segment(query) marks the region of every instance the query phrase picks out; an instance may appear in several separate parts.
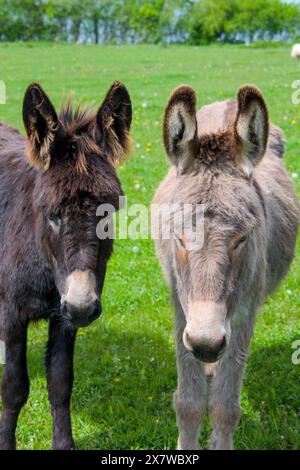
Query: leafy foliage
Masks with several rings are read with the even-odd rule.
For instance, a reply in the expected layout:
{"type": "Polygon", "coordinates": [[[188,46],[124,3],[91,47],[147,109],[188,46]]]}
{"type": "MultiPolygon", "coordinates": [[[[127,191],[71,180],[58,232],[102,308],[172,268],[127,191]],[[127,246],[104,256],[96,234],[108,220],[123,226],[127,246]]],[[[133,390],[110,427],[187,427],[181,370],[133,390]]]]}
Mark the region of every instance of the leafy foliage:
{"type": "Polygon", "coordinates": [[[85,0],[63,0],[0,0],[0,41],[52,40],[94,43],[153,43],[188,42],[194,44],[202,44],[218,40],[229,42],[250,42],[254,40],[292,39],[299,33],[300,15],[299,4],[293,3],[288,4],[280,0],[85,0]]]}

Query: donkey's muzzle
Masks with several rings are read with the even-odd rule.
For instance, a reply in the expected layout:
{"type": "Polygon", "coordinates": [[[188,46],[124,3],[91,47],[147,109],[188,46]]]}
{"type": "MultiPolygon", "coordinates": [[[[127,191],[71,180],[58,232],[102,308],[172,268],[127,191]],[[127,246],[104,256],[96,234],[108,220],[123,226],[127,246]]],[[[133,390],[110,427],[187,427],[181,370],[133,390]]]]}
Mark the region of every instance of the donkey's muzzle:
{"type": "Polygon", "coordinates": [[[226,329],[226,322],[227,308],[225,302],[205,301],[198,300],[189,304],[187,315],[187,323],[183,333],[183,342],[187,350],[193,353],[196,358],[204,362],[217,362],[225,351],[229,338],[229,334],[226,329]]]}
{"type": "Polygon", "coordinates": [[[98,299],[84,308],[77,307],[65,301],[61,306],[61,313],[64,319],[70,322],[75,328],[86,327],[94,321],[99,317],[102,311],[101,303],[98,299]]]}
{"type": "Polygon", "coordinates": [[[220,357],[224,351],[226,347],[226,340],[225,335],[220,341],[218,344],[213,347],[198,346],[194,347],[192,351],[195,357],[200,360],[204,362],[211,363],[216,362],[220,357]]]}
{"type": "Polygon", "coordinates": [[[204,362],[210,363],[217,362],[226,348],[227,343],[226,336],[225,332],[218,337],[213,340],[209,341],[206,339],[204,340],[198,337],[190,336],[186,330],[184,333],[184,343],[188,350],[191,351],[196,358],[204,362]]]}

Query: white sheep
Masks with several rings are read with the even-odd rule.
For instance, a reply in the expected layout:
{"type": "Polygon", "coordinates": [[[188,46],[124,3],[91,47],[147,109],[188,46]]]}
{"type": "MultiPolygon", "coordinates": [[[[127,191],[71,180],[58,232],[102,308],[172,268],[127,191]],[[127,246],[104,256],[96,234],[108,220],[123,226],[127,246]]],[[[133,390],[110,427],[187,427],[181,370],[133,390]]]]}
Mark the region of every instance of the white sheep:
{"type": "Polygon", "coordinates": [[[300,43],[296,44],[294,44],[292,48],[291,55],[292,58],[300,58],[300,43]]]}

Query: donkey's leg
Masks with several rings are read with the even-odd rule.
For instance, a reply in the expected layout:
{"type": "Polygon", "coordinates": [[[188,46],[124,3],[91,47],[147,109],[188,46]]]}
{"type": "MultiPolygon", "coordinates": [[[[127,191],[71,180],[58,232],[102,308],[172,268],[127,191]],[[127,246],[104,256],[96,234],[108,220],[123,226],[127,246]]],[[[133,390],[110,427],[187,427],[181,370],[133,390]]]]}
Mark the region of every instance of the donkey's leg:
{"type": "Polygon", "coordinates": [[[180,306],[176,304],[176,346],[177,360],[178,382],[177,389],[174,394],[174,406],[176,413],[177,423],[179,430],[179,436],[177,445],[177,449],[182,450],[195,450],[199,449],[198,438],[198,433],[204,417],[206,408],[206,381],[203,367],[185,347],[182,339],[185,322],[184,314],[180,306]]]}
{"type": "Polygon", "coordinates": [[[70,404],[73,382],[73,357],[76,332],[68,329],[64,329],[63,325],[56,319],[51,319],[49,327],[49,338],[47,346],[46,360],[47,374],[48,395],[51,406],[51,410],[53,423],[52,432],[52,443],[53,449],[60,450],[68,450],[74,448],[74,442],[72,437],[72,433],[70,409],[70,404]]]}
{"type": "Polygon", "coordinates": [[[190,356],[184,357],[179,354],[177,357],[178,381],[177,389],[174,394],[174,407],[176,412],[177,424],[179,431],[179,436],[177,446],[177,450],[195,450],[199,449],[198,438],[200,428],[205,415],[206,405],[206,383],[204,375],[200,365],[190,356]]]}
{"type": "Polygon", "coordinates": [[[1,386],[1,393],[3,405],[2,415],[0,419],[0,449],[16,449],[16,444],[15,433],[19,414],[21,409],[27,401],[29,393],[29,381],[27,369],[26,351],[27,339],[27,325],[25,326],[19,326],[10,331],[5,333],[1,339],[5,341],[5,362],[1,386]]]}
{"type": "Polygon", "coordinates": [[[247,357],[249,344],[252,336],[253,327],[253,323],[250,319],[248,323],[240,324],[233,329],[229,346],[223,357],[219,362],[216,368],[214,377],[211,384],[211,389],[209,405],[211,418],[213,426],[213,430],[211,438],[211,449],[220,450],[229,450],[233,448],[233,434],[240,418],[241,409],[240,408],[240,398],[242,383],[247,357]]]}

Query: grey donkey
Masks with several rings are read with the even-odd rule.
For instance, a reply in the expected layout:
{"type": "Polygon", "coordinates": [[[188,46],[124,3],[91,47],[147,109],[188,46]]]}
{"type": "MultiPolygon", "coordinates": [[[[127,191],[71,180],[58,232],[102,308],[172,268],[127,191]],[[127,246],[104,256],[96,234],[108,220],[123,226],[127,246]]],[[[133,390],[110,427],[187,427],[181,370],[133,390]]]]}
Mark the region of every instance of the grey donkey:
{"type": "Polygon", "coordinates": [[[198,433],[208,405],[213,430],[210,443],[211,449],[232,449],[234,431],[240,419],[240,396],[243,376],[257,311],[267,296],[272,293],[286,274],[293,258],[299,219],[299,208],[290,178],[283,165],[284,143],[281,130],[269,123],[267,107],[260,91],[255,86],[247,85],[240,88],[236,99],[204,106],[197,114],[195,91],[187,86],[178,87],[170,96],[165,112],[163,130],[164,144],[171,166],[167,175],[157,190],[153,204],[170,208],[169,215],[161,217],[159,227],[153,227],[157,233],[156,250],[172,293],[175,310],[178,385],[173,397],[179,431],[178,450],[198,449],[198,433]],[[174,222],[184,203],[196,208],[202,203],[203,243],[195,243],[193,227],[178,232],[178,224],[174,222]],[[164,236],[169,232],[165,224],[171,227],[171,237],[164,236]]]}

